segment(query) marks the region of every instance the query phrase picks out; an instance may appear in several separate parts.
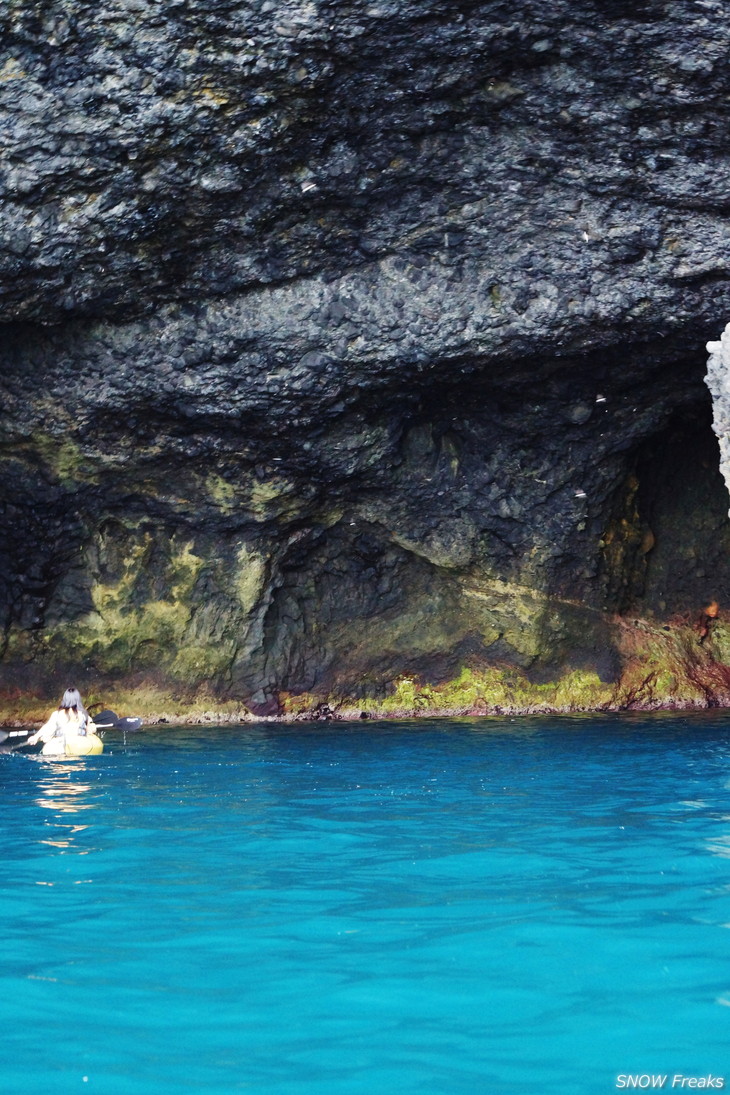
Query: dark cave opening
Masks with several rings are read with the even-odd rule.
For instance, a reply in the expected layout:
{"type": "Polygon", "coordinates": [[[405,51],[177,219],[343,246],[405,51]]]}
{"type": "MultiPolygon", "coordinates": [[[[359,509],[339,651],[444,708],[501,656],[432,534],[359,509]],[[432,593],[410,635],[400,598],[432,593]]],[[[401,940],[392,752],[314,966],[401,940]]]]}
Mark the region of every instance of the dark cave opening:
{"type": "Polygon", "coordinates": [[[616,608],[621,612],[665,619],[678,616],[693,619],[707,602],[717,600],[721,606],[730,604],[730,520],[727,513],[730,500],[719,466],[719,447],[712,429],[712,406],[709,398],[676,411],[666,426],[638,448],[632,469],[622,489],[624,509],[618,519],[624,530],[624,570],[618,582],[616,608]]]}

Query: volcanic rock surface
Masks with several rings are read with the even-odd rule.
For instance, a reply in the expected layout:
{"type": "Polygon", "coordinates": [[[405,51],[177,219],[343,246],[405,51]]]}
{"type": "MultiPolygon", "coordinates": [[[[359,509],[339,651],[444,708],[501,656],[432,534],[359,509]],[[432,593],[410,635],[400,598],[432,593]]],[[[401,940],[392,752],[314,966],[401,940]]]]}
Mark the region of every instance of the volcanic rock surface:
{"type": "MultiPolygon", "coordinates": [[[[730,603],[730,528],[704,376],[707,341],[718,337],[730,312],[729,24],[721,0],[556,0],[551,4],[453,0],[110,0],[101,9],[73,0],[6,0],[0,9],[0,299],[2,378],[0,589],[4,686],[50,694],[71,676],[79,688],[157,688],[161,695],[238,702],[260,715],[340,699],[364,706],[404,688],[438,687],[472,674],[538,688],[567,678],[624,702],[724,702],[722,612],[713,640],[699,648],[691,624],[707,599],[730,603]],[[657,637],[680,628],[694,683],[655,667],[627,694],[626,627],[657,637]]],[[[593,702],[567,690],[563,707],[593,702]]]]}

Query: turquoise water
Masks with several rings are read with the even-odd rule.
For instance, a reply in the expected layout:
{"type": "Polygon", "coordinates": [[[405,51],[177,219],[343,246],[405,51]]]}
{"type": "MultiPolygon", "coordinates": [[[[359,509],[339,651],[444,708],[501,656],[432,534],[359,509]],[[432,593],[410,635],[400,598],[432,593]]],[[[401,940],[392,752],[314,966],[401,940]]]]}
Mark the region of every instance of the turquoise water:
{"type": "Polygon", "coordinates": [[[330,724],[148,731],[108,742],[104,756],[73,761],[0,755],[2,842],[0,921],[2,925],[0,1091],[12,1093],[253,1093],[263,1095],[495,1095],[611,1092],[624,1074],[675,1074],[730,1077],[730,714],[690,716],[435,721],[418,724],[330,724]]]}

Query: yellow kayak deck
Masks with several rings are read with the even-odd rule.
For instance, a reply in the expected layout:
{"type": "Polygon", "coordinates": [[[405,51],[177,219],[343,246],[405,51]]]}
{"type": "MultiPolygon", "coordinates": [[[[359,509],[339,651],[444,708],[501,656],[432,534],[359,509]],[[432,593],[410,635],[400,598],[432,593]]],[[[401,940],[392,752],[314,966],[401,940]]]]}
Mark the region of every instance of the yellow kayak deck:
{"type": "Polygon", "coordinates": [[[103,752],[104,746],[100,737],[93,733],[84,735],[75,735],[64,738],[53,738],[44,744],[41,755],[54,756],[78,756],[97,755],[103,752]]]}

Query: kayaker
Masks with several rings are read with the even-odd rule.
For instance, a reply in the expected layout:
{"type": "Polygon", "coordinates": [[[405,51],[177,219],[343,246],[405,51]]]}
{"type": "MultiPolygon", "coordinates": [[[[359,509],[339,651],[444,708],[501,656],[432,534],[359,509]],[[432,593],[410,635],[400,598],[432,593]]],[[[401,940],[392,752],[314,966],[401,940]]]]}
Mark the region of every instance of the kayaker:
{"type": "Polygon", "coordinates": [[[33,745],[40,741],[47,745],[52,742],[53,746],[58,745],[58,749],[46,748],[44,752],[56,751],[62,754],[66,752],[66,741],[96,733],[96,726],[84,707],[78,688],[69,688],[65,692],[59,706],[40,729],[27,739],[27,744],[33,745]]]}

